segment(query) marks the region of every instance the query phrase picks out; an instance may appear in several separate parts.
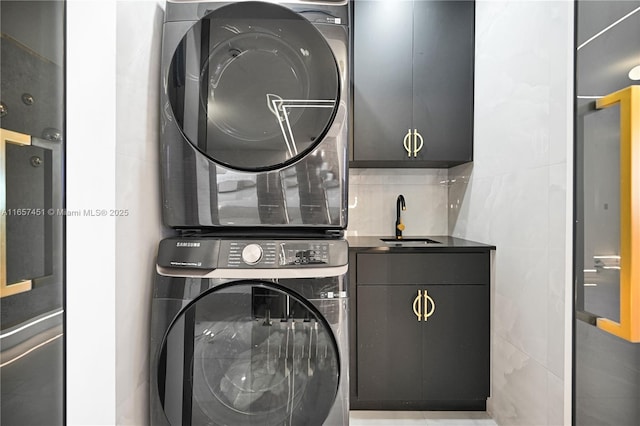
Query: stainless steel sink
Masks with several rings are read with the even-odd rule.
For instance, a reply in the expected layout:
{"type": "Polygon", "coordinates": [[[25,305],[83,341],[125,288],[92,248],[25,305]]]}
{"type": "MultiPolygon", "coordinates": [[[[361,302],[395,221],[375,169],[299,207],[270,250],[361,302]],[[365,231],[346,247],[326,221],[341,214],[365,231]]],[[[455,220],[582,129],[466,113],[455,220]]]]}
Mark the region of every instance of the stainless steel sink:
{"type": "Polygon", "coordinates": [[[432,239],[426,238],[414,238],[408,237],[400,239],[392,238],[382,238],[381,240],[387,244],[400,245],[411,245],[416,246],[434,244],[441,244],[441,243],[432,239]]]}

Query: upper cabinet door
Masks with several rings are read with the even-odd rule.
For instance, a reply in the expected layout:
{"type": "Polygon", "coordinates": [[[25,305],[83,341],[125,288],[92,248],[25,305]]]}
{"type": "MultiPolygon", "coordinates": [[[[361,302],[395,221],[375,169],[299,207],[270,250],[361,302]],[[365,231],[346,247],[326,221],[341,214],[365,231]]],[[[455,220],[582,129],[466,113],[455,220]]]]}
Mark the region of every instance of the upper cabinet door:
{"type": "Polygon", "coordinates": [[[354,10],[354,131],[351,167],[452,167],[472,160],[473,132],[474,27],[475,7],[474,1],[357,1],[354,10]]]}
{"type": "Polygon", "coordinates": [[[474,3],[467,1],[415,1],[414,9],[413,126],[422,137],[423,147],[418,153],[419,159],[424,161],[463,162],[472,160],[473,117],[474,41],[474,3]]]}
{"type": "Polygon", "coordinates": [[[354,5],[354,67],[354,141],[352,160],[363,161],[375,161],[380,159],[403,160],[407,155],[403,147],[403,139],[412,123],[412,87],[413,1],[356,1],[354,5]]]}

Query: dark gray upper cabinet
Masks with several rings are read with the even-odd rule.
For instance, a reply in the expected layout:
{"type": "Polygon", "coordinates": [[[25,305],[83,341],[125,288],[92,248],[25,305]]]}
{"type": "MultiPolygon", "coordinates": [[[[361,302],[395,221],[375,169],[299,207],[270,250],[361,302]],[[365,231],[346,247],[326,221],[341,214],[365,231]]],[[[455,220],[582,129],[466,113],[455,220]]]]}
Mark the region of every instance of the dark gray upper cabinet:
{"type": "Polygon", "coordinates": [[[472,160],[473,120],[474,32],[475,5],[474,1],[355,1],[354,6],[354,50],[353,82],[354,92],[353,135],[350,167],[452,167],[472,160]]]}

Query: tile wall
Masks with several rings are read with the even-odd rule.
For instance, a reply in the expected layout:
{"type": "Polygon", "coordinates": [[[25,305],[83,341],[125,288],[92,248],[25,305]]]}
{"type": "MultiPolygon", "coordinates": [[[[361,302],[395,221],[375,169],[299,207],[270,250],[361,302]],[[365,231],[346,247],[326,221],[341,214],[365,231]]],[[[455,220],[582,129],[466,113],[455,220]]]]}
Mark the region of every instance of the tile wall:
{"type": "Polygon", "coordinates": [[[116,425],[148,425],[148,349],[151,293],[157,244],[162,238],[161,203],[159,169],[159,77],[161,41],[164,1],[117,1],[116,14],[116,125],[116,207],[127,213],[119,218],[116,223],[116,403],[116,425]]]}
{"type": "Polygon", "coordinates": [[[495,244],[492,331],[492,395],[488,408],[499,425],[559,425],[564,423],[565,358],[571,355],[564,352],[566,315],[565,289],[571,256],[567,248],[568,181],[567,150],[572,144],[571,88],[572,84],[573,14],[571,2],[479,1],[476,10],[476,66],[474,164],[459,166],[450,170],[448,227],[453,236],[495,244]]]}
{"type": "Polygon", "coordinates": [[[447,218],[448,183],[447,170],[426,169],[349,169],[349,220],[347,235],[372,236],[395,236],[396,201],[399,194],[403,194],[406,202],[406,210],[401,212],[403,222],[406,226],[403,236],[448,235],[447,218]]]}

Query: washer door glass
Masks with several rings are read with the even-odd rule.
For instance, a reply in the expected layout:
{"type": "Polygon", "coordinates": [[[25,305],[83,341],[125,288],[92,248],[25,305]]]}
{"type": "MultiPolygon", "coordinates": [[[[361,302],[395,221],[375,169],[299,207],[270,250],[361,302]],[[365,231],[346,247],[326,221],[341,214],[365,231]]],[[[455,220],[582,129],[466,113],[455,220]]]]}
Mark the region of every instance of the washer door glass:
{"type": "Polygon", "coordinates": [[[338,107],[340,84],[338,66],[327,41],[311,23],[299,14],[277,4],[257,2],[238,2],[220,8],[208,14],[189,30],[176,49],[167,75],[167,92],[174,116],[188,141],[214,161],[231,168],[242,170],[269,170],[292,163],[311,150],[320,142],[333,122],[338,107]]]}
{"type": "Polygon", "coordinates": [[[171,325],[163,341],[158,369],[158,387],[165,414],[171,425],[275,425],[322,425],[332,407],[338,390],[340,370],[337,344],[329,325],[313,305],[285,288],[273,283],[241,281],[213,288],[189,304],[171,325]]]}

